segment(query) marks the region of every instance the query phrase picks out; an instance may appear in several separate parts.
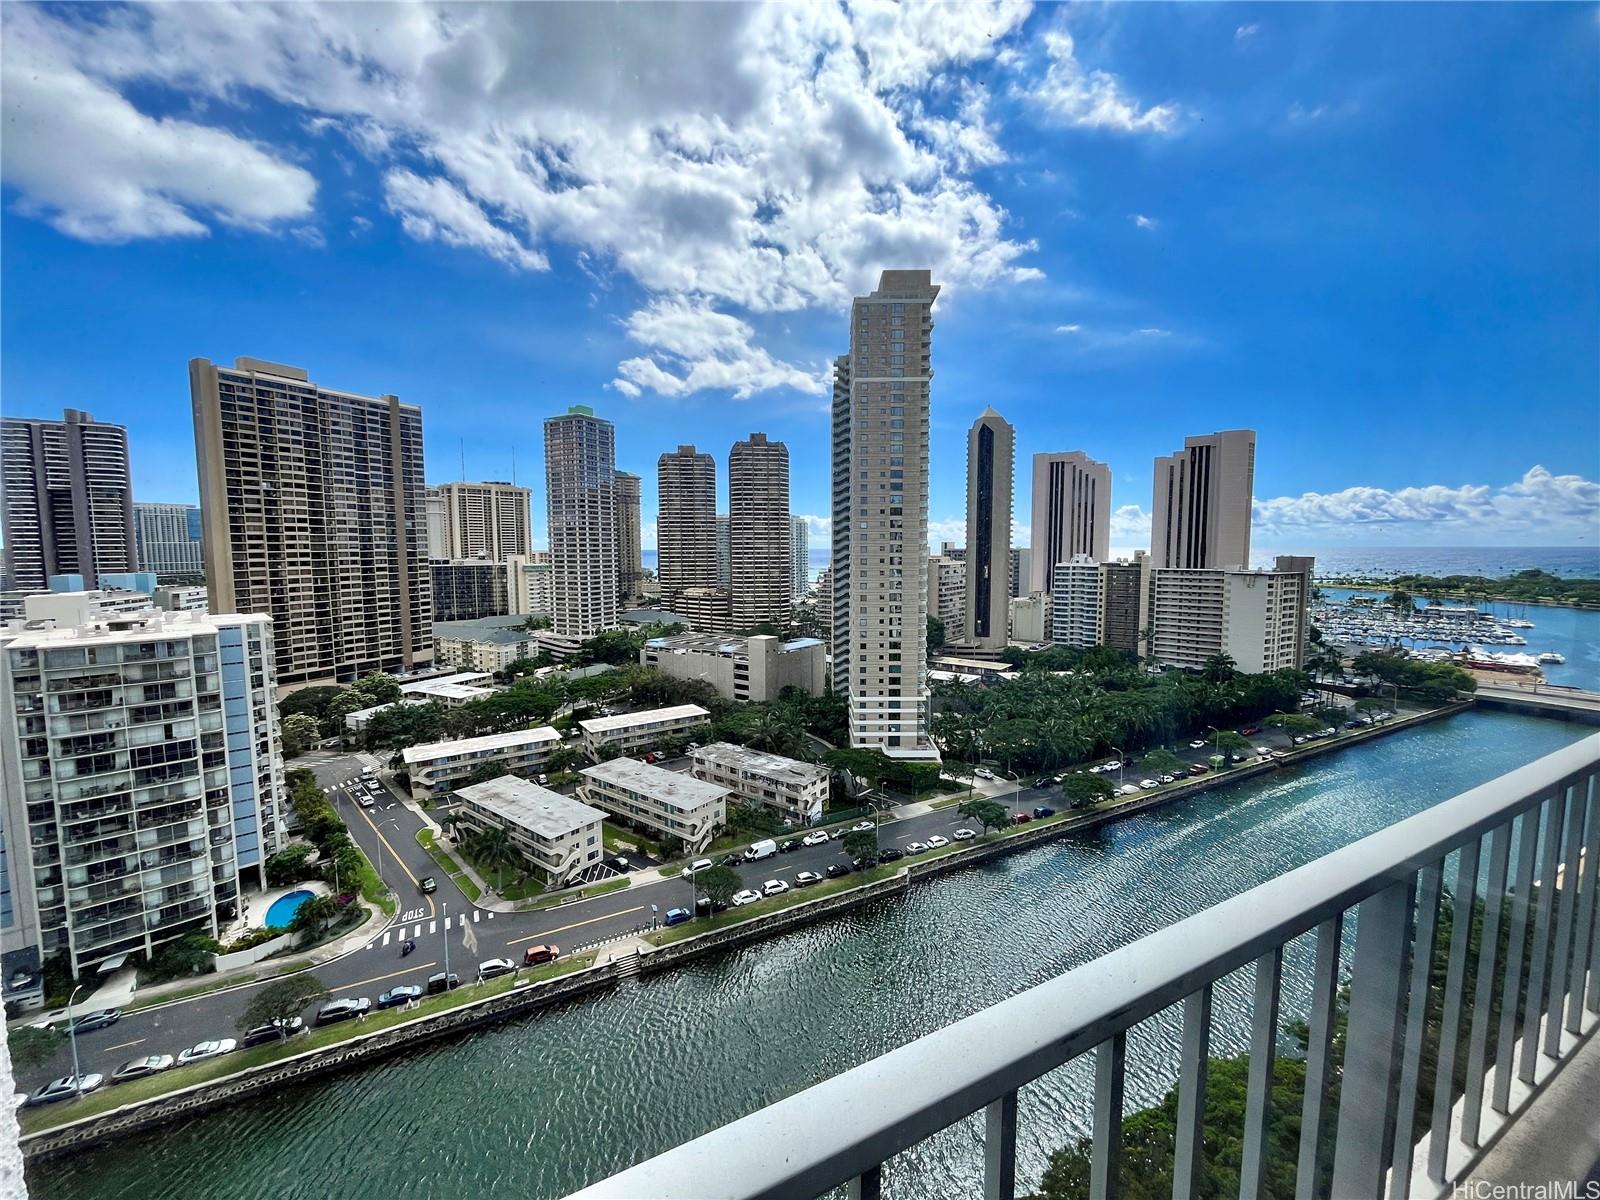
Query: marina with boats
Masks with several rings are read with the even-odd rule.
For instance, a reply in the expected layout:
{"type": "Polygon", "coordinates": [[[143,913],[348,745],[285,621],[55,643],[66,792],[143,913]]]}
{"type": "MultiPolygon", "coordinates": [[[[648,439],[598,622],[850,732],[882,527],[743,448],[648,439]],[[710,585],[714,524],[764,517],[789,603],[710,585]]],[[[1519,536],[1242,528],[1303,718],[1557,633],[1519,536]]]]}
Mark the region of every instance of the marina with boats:
{"type": "Polygon", "coordinates": [[[1472,606],[1433,604],[1423,607],[1394,606],[1386,597],[1358,592],[1334,600],[1326,596],[1313,608],[1313,622],[1325,639],[1356,653],[1366,649],[1400,648],[1418,659],[1454,661],[1469,669],[1517,674],[1542,674],[1544,667],[1564,665],[1567,657],[1556,649],[1524,649],[1538,643],[1538,635],[1527,636],[1537,625],[1527,618],[1504,616],[1472,606]]]}

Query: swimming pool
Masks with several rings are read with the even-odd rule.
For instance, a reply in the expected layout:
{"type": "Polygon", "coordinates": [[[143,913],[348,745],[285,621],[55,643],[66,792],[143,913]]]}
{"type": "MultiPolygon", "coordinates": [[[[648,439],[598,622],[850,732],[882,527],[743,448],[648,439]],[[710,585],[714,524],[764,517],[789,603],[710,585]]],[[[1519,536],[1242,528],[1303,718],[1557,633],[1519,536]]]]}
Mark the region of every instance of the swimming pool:
{"type": "Polygon", "coordinates": [[[282,895],[271,904],[265,916],[264,922],[265,928],[276,929],[287,928],[298,910],[306,901],[315,895],[312,891],[300,889],[282,895]]]}

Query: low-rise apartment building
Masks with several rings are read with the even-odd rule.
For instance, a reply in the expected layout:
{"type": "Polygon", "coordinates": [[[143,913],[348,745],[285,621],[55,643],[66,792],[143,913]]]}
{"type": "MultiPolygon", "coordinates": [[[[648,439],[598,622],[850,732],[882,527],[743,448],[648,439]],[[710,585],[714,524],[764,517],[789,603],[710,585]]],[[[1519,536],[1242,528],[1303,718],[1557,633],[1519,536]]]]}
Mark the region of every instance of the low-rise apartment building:
{"type": "Polygon", "coordinates": [[[1059,646],[1087,649],[1100,645],[1102,636],[1102,586],[1100,565],[1088,554],[1079,554],[1066,561],[1055,565],[1052,572],[1051,623],[1051,641],[1059,646]]]}
{"type": "Polygon", "coordinates": [[[1272,570],[1157,568],[1151,571],[1151,655],[1161,662],[1197,670],[1213,655],[1228,654],[1239,670],[1249,674],[1301,667],[1304,663],[1313,558],[1279,555],[1272,570]]]}
{"type": "Polygon", "coordinates": [[[725,742],[700,747],[691,752],[691,772],[698,779],[726,788],[740,800],[764,805],[786,819],[803,825],[820,822],[829,792],[829,771],[823,767],[725,742]]]}
{"type": "Polygon", "coordinates": [[[550,726],[433,743],[405,748],[403,757],[410,779],[410,789],[413,800],[444,797],[464,783],[477,768],[485,764],[502,765],[510,774],[527,775],[543,772],[551,754],[562,742],[561,734],[550,726]]]}
{"type": "Polygon", "coordinates": [[[745,637],[692,633],[650,639],[640,651],[640,665],[653,667],[675,678],[700,680],[713,686],[722,697],[739,702],[766,702],[775,699],[785,687],[796,687],[812,695],[821,695],[825,687],[825,654],[822,642],[809,637],[786,642],[769,635],[745,637]]]}
{"type": "Polygon", "coordinates": [[[702,853],[726,818],[726,802],[730,789],[700,779],[632,759],[618,758],[583,769],[579,797],[586,803],[656,834],[681,839],[687,853],[702,853]]]}
{"type": "Polygon", "coordinates": [[[594,762],[609,756],[647,750],[662,739],[688,734],[695,729],[709,724],[709,712],[698,705],[686,704],[579,721],[585,751],[594,762]]]}
{"type": "Polygon", "coordinates": [[[599,864],[604,854],[602,831],[604,811],[522,779],[506,776],[456,790],[453,810],[462,829],[472,831],[503,829],[512,845],[551,887],[561,887],[577,881],[582,872],[599,864]]]}
{"type": "Polygon", "coordinates": [[[1035,645],[1049,641],[1051,634],[1051,594],[1046,592],[1039,592],[1009,599],[1009,636],[1012,643],[1035,645]]]}

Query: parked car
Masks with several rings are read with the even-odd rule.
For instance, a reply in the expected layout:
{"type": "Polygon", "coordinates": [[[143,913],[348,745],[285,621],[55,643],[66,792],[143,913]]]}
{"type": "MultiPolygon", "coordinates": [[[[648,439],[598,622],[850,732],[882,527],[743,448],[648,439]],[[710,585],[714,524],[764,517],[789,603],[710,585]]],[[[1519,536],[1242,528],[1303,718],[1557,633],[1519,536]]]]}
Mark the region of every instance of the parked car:
{"type": "Polygon", "coordinates": [[[976,778],[988,780],[994,780],[996,777],[994,772],[988,768],[984,767],[977,767],[974,772],[976,778]]]}
{"type": "Polygon", "coordinates": [[[802,844],[800,840],[791,838],[783,841],[778,847],[778,852],[782,854],[792,853],[800,848],[802,844]]]}
{"type": "Polygon", "coordinates": [[[1105,764],[1106,771],[1117,771],[1123,769],[1124,763],[1120,760],[1111,760],[1105,764]]]}
{"type": "Polygon", "coordinates": [[[1138,786],[1144,790],[1152,790],[1159,786],[1158,780],[1146,778],[1139,781],[1138,786]]]}
{"type": "Polygon", "coordinates": [[[758,861],[772,856],[777,853],[778,849],[776,842],[770,838],[753,843],[744,853],[744,859],[748,862],[758,861]]]}
{"type": "Polygon", "coordinates": [[[370,809],[376,807],[376,800],[370,793],[363,793],[357,797],[357,802],[359,806],[365,809],[370,809]]]}
{"type": "Polygon", "coordinates": [[[925,842],[918,840],[908,843],[905,847],[906,854],[918,854],[926,852],[929,848],[925,842]]]}
{"type": "Polygon", "coordinates": [[[649,752],[644,755],[643,761],[648,764],[653,764],[657,762],[660,756],[654,752],[649,752]]]}
{"type": "Polygon", "coordinates": [[[721,859],[719,865],[730,868],[738,866],[744,859],[737,853],[730,853],[721,859]]]}
{"type": "Polygon", "coordinates": [[[877,827],[874,822],[870,820],[863,820],[856,823],[850,827],[850,832],[861,832],[873,830],[877,827]]]}
{"type": "Polygon", "coordinates": [[[1194,763],[1188,769],[1188,773],[1193,776],[1203,775],[1209,772],[1209,768],[1206,764],[1200,763],[1194,763]]]}
{"type": "Polygon", "coordinates": [[[238,1043],[232,1037],[214,1040],[203,1041],[181,1052],[177,1057],[178,1066],[212,1059],[228,1054],[236,1049],[238,1043]]]}
{"type": "Polygon", "coordinates": [[[560,954],[559,946],[552,944],[540,944],[525,948],[523,966],[535,966],[556,961],[560,954]]]}
{"type": "Polygon", "coordinates": [[[728,908],[728,904],[714,902],[710,897],[702,895],[697,897],[695,907],[706,913],[711,913],[724,911],[728,908]]]}
{"type": "Polygon", "coordinates": [[[167,1070],[173,1066],[175,1061],[172,1055],[153,1055],[129,1061],[111,1074],[110,1082],[114,1084],[140,1078],[167,1070]]]}
{"type": "Polygon", "coordinates": [[[1265,746],[1254,746],[1254,752],[1259,756],[1266,757],[1272,753],[1271,749],[1265,746]]]}
{"type": "Polygon", "coordinates": [[[1116,794],[1125,796],[1135,794],[1140,790],[1139,785],[1131,784],[1125,784],[1119,787],[1116,794]]]}
{"type": "Polygon", "coordinates": [[[796,875],[794,883],[796,887],[803,887],[812,885],[821,882],[822,876],[816,872],[808,871],[801,871],[796,875]]]}
{"type": "Polygon", "coordinates": [[[1158,777],[1159,782],[1163,784],[1170,784],[1176,781],[1176,777],[1171,774],[1163,774],[1158,777]]]}
{"type": "Polygon", "coordinates": [[[42,1086],[30,1095],[27,1102],[31,1106],[38,1106],[72,1098],[98,1089],[104,1082],[104,1077],[96,1072],[77,1076],[62,1077],[42,1086]]]}
{"type": "Polygon", "coordinates": [[[681,907],[676,907],[668,910],[664,919],[664,925],[670,927],[690,921],[693,915],[689,909],[681,907]]]}
{"type": "Polygon", "coordinates": [[[621,855],[616,855],[606,861],[606,865],[619,872],[626,872],[631,871],[632,865],[629,859],[621,855]]]}
{"type": "Polygon", "coordinates": [[[1204,738],[1192,740],[1189,744],[1189,749],[1203,749],[1207,744],[1204,738]]]}
{"type": "Polygon", "coordinates": [[[961,841],[972,840],[977,836],[975,831],[969,828],[964,827],[955,830],[952,836],[955,841],[961,841]]]}
{"type": "Polygon", "coordinates": [[[827,843],[829,839],[828,831],[818,830],[804,836],[801,843],[806,846],[814,846],[827,843]]]}
{"type": "Polygon", "coordinates": [[[827,867],[827,876],[830,878],[838,878],[846,876],[851,872],[852,868],[851,864],[836,862],[827,867]]]}
{"type": "Polygon", "coordinates": [[[1019,812],[1014,814],[1012,821],[1014,825],[1019,825],[1031,822],[1032,818],[1031,814],[1027,812],[1019,812]]]}
{"type": "Polygon", "coordinates": [[[790,890],[790,885],[783,880],[774,879],[763,882],[762,889],[763,895],[770,897],[785,894],[790,890]]]}
{"type": "Polygon", "coordinates": [[[68,1026],[68,1031],[75,1034],[82,1034],[109,1027],[122,1018],[121,1009],[103,1009],[81,1014],[72,1020],[68,1026]]]}
{"type": "Polygon", "coordinates": [[[1032,811],[1032,817],[1041,819],[1054,816],[1056,811],[1051,806],[1036,806],[1032,811]]]}
{"type": "Polygon", "coordinates": [[[684,873],[692,876],[704,871],[712,868],[714,864],[712,860],[708,858],[701,858],[693,861],[684,869],[684,873]]]}
{"type": "Polygon", "coordinates": [[[437,884],[434,876],[423,877],[419,882],[419,889],[424,894],[431,894],[436,892],[437,888],[437,884]]]}
{"type": "Polygon", "coordinates": [[[280,1019],[255,1027],[243,1033],[239,1040],[241,1048],[246,1048],[279,1040],[306,1032],[306,1027],[302,1017],[295,1016],[286,1022],[280,1019]]]}
{"type": "Polygon", "coordinates": [[[546,786],[548,783],[548,775],[544,773],[537,774],[536,781],[539,786],[546,786]]]}
{"type": "Polygon", "coordinates": [[[1034,785],[1036,789],[1041,789],[1050,787],[1056,782],[1055,777],[1047,775],[1048,776],[1042,776],[1036,780],[1034,785]]]}
{"type": "Polygon", "coordinates": [[[377,1006],[380,1010],[401,1007],[420,998],[425,994],[422,986],[412,985],[399,985],[379,995],[377,1006]]]}
{"type": "Polygon", "coordinates": [[[1253,736],[1260,732],[1260,725],[1251,725],[1243,728],[1238,732],[1243,736],[1248,737],[1253,736]]]}
{"type": "Polygon", "coordinates": [[[931,835],[927,840],[927,844],[930,849],[938,849],[949,845],[949,839],[941,835],[931,835]]]}
{"type": "Polygon", "coordinates": [[[886,847],[881,850],[879,856],[879,862],[886,863],[896,861],[904,857],[904,853],[901,849],[894,847],[886,847]]]}
{"type": "Polygon", "coordinates": [[[852,871],[863,871],[879,865],[879,858],[871,856],[867,856],[862,858],[854,859],[847,865],[843,873],[847,874],[852,871]]]}
{"type": "Polygon", "coordinates": [[[315,1024],[319,1026],[335,1023],[363,1016],[372,1008],[371,998],[361,997],[344,997],[331,1001],[320,1008],[315,1018],[315,1024]]]}
{"type": "Polygon", "coordinates": [[[460,986],[460,977],[455,973],[440,972],[430,976],[427,981],[427,992],[431,995],[444,993],[460,986]]]}
{"type": "Polygon", "coordinates": [[[478,979],[482,981],[512,973],[516,970],[516,966],[509,958],[492,958],[479,963],[478,970],[478,979]]]}
{"type": "Polygon", "coordinates": [[[747,889],[739,892],[734,895],[731,902],[733,906],[738,907],[745,906],[757,902],[762,898],[760,893],[747,889]]]}

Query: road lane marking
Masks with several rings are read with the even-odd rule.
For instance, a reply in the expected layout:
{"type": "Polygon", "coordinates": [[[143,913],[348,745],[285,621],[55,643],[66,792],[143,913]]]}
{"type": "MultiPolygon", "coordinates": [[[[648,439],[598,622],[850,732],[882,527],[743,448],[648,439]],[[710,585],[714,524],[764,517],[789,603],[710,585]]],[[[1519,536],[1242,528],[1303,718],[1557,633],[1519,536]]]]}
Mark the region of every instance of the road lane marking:
{"type": "Polygon", "coordinates": [[[125,1043],[104,1047],[103,1050],[107,1052],[115,1050],[127,1048],[141,1044],[148,1039],[140,1038],[125,1043]]]}
{"type": "Polygon", "coordinates": [[[379,976],[338,986],[338,990],[352,989],[387,980],[403,975],[407,975],[419,970],[425,970],[439,964],[435,961],[407,968],[379,976]]]}
{"type": "MultiPolygon", "coordinates": [[[[393,862],[397,864],[411,882],[420,888],[420,879],[411,873],[403,858],[398,854],[384,836],[368,814],[366,810],[357,806],[358,813],[366,822],[384,847],[388,849],[393,862]]],[[[430,895],[425,895],[429,917],[435,914],[434,898],[430,895]]]]}
{"type": "Polygon", "coordinates": [[[515,945],[523,942],[539,940],[563,932],[604,920],[644,911],[649,906],[641,905],[633,908],[617,911],[563,926],[526,937],[508,940],[507,945],[515,945]]]}
{"type": "Polygon", "coordinates": [[[437,932],[437,921],[430,921],[428,931],[430,935],[437,932]]]}

